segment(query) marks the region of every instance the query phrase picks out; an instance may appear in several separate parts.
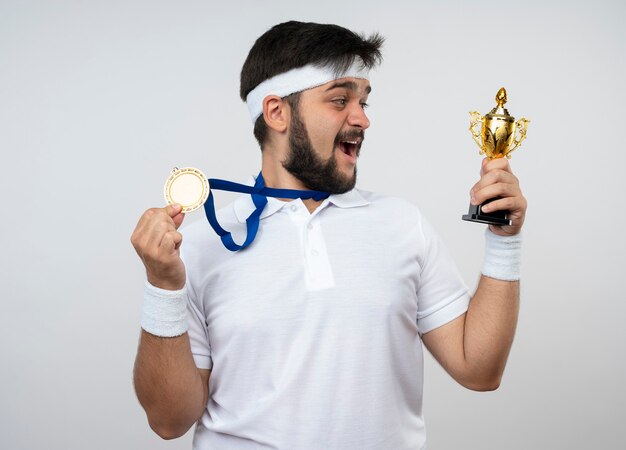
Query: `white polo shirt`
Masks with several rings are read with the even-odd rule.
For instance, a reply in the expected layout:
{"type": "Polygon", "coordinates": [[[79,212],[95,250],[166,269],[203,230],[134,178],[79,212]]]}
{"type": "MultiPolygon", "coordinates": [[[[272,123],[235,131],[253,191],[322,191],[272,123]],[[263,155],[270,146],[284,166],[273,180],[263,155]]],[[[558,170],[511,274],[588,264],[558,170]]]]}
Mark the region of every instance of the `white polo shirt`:
{"type": "MultiPolygon", "coordinates": [[[[187,270],[189,303],[189,333],[194,360],[199,368],[212,368],[207,409],[195,428],[194,449],[379,450],[417,450],[425,447],[425,432],[422,412],[423,356],[420,335],[444,324],[466,312],[469,300],[468,290],[438,237],[414,205],[402,200],[357,190],[327,198],[311,215],[301,200],[285,202],[270,198],[263,213],[258,235],[250,248],[234,253],[227,250],[207,222],[198,221],[183,229],[184,239],[181,249],[187,270]]],[[[244,196],[217,214],[221,224],[241,243],[245,237],[245,220],[253,209],[250,196],[244,196]]]]}

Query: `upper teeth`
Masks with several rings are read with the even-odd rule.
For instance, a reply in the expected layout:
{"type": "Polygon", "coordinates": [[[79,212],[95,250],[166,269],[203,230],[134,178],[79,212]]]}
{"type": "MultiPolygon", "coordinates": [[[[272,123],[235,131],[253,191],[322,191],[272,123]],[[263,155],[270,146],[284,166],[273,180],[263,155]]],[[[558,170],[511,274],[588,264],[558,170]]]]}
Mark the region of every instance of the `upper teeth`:
{"type": "Polygon", "coordinates": [[[349,144],[353,144],[356,145],[359,143],[356,141],[343,141],[349,144]]]}

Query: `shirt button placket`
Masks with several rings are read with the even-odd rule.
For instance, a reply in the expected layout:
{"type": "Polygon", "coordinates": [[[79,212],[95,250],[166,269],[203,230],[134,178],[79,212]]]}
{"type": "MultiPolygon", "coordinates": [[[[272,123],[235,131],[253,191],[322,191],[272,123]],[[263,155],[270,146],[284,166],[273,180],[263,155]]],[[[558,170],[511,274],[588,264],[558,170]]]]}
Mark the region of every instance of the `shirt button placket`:
{"type": "Polygon", "coordinates": [[[325,289],[334,286],[334,279],[327,253],[323,235],[320,226],[317,222],[319,220],[317,216],[312,216],[306,224],[303,232],[305,248],[306,270],[306,280],[308,289],[313,290],[325,289]]]}

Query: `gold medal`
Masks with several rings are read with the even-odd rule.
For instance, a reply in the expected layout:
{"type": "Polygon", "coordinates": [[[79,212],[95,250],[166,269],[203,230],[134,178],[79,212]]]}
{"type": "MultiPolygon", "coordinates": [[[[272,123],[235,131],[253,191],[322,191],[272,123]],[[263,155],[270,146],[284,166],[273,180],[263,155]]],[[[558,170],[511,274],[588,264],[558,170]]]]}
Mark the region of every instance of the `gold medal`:
{"type": "Polygon", "coordinates": [[[180,204],[182,207],[182,212],[191,212],[201,207],[207,200],[209,193],[209,185],[206,176],[198,169],[189,167],[180,169],[175,167],[166,182],[164,190],[165,199],[168,204],[180,204]]]}

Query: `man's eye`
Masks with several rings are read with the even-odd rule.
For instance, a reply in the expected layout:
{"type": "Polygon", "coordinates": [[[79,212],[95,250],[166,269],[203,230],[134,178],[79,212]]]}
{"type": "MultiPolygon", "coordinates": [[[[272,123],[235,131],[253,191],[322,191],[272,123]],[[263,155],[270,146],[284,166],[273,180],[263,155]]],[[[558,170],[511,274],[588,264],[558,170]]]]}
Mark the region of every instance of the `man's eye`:
{"type": "Polygon", "coordinates": [[[365,109],[369,107],[370,105],[367,103],[366,102],[362,102],[361,105],[362,109],[365,109]]]}
{"type": "Polygon", "coordinates": [[[338,99],[333,100],[334,103],[342,106],[346,104],[346,99],[342,98],[338,99]]]}

